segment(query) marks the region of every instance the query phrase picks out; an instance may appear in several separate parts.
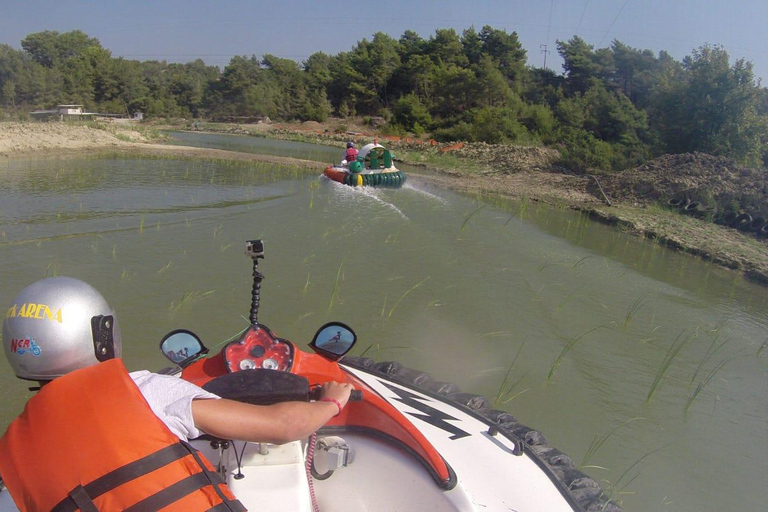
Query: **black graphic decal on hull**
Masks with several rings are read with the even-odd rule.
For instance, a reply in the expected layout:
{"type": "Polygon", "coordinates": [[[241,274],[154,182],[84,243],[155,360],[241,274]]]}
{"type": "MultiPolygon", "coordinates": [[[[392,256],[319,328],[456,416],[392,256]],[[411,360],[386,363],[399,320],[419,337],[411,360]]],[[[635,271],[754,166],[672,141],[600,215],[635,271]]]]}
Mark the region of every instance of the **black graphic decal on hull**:
{"type": "Polygon", "coordinates": [[[410,412],[406,413],[453,435],[449,439],[454,440],[472,435],[456,426],[447,422],[446,420],[452,420],[457,421],[457,419],[441,411],[436,409],[421,401],[423,399],[415,395],[404,389],[393,386],[383,381],[379,381],[385,386],[399,396],[399,401],[407,405],[424,413],[423,415],[410,412]]]}

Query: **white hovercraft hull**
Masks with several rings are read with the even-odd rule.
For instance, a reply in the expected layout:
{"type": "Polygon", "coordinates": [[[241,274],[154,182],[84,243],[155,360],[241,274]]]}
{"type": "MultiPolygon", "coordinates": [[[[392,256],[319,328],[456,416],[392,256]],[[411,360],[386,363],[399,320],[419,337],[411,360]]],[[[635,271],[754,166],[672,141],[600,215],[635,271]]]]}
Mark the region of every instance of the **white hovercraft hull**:
{"type": "MultiPolygon", "coordinates": [[[[571,512],[578,509],[567,499],[550,476],[541,469],[525,449],[518,455],[520,447],[503,435],[489,433],[491,426],[460,406],[361,370],[344,366],[345,370],[364,382],[407,417],[412,423],[437,449],[456,474],[456,484],[451,490],[441,488],[415,456],[388,440],[342,427],[320,430],[318,438],[342,439],[351,451],[351,463],[334,471],[325,481],[312,478],[315,496],[320,512],[401,511],[519,511],[571,512]]],[[[204,453],[215,466],[220,463],[227,467],[227,483],[239,500],[250,510],[312,512],[309,482],[304,464],[306,444],[297,442],[279,446],[265,446],[266,455],[260,454],[258,444],[250,443],[245,447],[238,467],[236,456],[243,448],[243,443],[234,441],[234,449],[225,450],[224,458],[206,441],[192,441],[193,445],[204,453]]],[[[318,471],[325,473],[328,459],[337,460],[334,454],[315,450],[315,464],[318,471]]]]}

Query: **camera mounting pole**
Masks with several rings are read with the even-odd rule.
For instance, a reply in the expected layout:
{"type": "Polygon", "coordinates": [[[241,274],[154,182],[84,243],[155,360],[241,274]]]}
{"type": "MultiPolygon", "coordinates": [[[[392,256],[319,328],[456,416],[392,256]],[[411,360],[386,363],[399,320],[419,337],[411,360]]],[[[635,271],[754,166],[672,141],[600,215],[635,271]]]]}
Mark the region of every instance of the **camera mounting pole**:
{"type": "Polygon", "coordinates": [[[262,240],[246,241],[246,253],[253,261],[253,277],[252,300],[249,319],[253,327],[258,325],[257,317],[260,301],[260,291],[261,283],[264,277],[258,270],[258,259],[264,259],[264,246],[262,240]]]}

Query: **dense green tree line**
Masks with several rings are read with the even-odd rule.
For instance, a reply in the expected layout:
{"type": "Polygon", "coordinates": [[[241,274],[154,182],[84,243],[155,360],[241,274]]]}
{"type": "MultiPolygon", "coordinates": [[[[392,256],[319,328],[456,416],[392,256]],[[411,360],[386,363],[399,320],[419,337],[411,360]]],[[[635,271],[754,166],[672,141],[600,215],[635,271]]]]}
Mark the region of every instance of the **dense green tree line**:
{"type": "Polygon", "coordinates": [[[385,117],[388,131],[398,134],[430,132],[436,139],[548,145],[560,148],[566,164],[577,169],[622,169],[659,154],[696,151],[728,156],[754,166],[768,161],[768,93],[755,78],[751,64],[741,59],[732,64],[726,51],[718,46],[702,46],[679,63],[662,50],[658,55],[614,41],[609,48],[596,49],[577,36],[556,44],[563,61],[563,74],[526,66],[526,53],[515,34],[485,26],[478,32],[472,27],[459,34],[454,29],[440,29],[426,39],[408,30],[397,40],[381,32],[359,42],[350,51],[331,56],[318,51],[301,64],[271,55],[234,57],[223,70],[198,60],[184,64],[116,58],[96,40],[79,31],[63,33],[48,31],[28,35],[21,43],[22,51],[0,44],[0,108],[8,115],[22,115],[30,110],[68,103],[84,104],[88,110],[131,114],[137,110],[150,117],[191,117],[203,119],[242,119],[266,117],[276,120],[324,120],[330,116],[385,117]]]}

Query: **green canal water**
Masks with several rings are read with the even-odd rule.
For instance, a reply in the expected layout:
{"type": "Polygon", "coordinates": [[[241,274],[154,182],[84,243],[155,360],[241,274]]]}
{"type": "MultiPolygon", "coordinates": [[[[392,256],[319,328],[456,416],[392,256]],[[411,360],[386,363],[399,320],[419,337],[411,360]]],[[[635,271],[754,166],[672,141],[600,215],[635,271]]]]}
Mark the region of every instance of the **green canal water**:
{"type": "MultiPolygon", "coordinates": [[[[248,322],[252,267],[244,251],[245,240],[263,238],[266,252],[258,267],[265,276],[259,320],[280,335],[305,346],[317,328],[331,319],[346,322],[358,332],[359,342],[352,354],[399,362],[483,396],[545,434],[550,444],[567,453],[630,511],[765,510],[768,494],[768,351],[766,347],[768,291],[711,264],[632,237],[572,212],[547,208],[533,203],[474,198],[426,186],[413,171],[404,187],[397,190],[354,189],[278,166],[124,157],[72,159],[38,158],[0,161],[0,303],[6,307],[23,287],[44,276],[67,275],[84,279],[100,290],[117,312],[123,333],[124,358],[129,369],[160,369],[166,365],[156,346],[167,331],[183,327],[197,332],[210,348],[232,336],[248,322]]],[[[4,429],[30,396],[26,383],[15,379],[4,358],[0,362],[0,423],[4,429]]],[[[234,143],[239,151],[259,151],[276,143],[260,139],[186,134],[184,144],[218,147],[234,143]]],[[[278,154],[334,162],[340,149],[279,142],[278,154]]]]}

